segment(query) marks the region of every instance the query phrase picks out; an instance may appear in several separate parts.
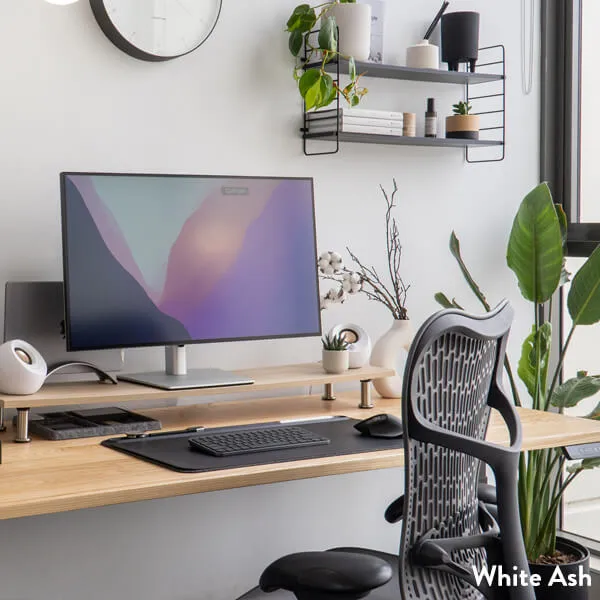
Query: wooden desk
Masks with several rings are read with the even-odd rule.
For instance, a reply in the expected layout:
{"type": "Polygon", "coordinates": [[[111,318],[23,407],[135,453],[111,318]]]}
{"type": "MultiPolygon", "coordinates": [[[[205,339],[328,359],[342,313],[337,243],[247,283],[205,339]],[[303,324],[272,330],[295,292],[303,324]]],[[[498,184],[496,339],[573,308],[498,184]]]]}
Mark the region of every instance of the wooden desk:
{"type": "MultiPolygon", "coordinates": [[[[109,449],[99,445],[99,437],[60,442],[41,440],[26,445],[10,443],[12,432],[3,433],[3,463],[0,467],[0,519],[43,514],[143,500],[346,473],[403,466],[403,451],[395,450],[333,457],[196,474],[177,473],[109,449]]],[[[335,402],[324,401],[318,396],[292,397],[277,399],[247,400],[142,411],[161,420],[165,429],[181,429],[195,425],[214,426],[333,414],[343,414],[360,419],[372,414],[358,408],[359,393],[341,394],[335,402]]],[[[532,449],[600,441],[600,422],[520,409],[525,439],[524,449],[532,449]]],[[[507,433],[499,418],[493,418],[487,438],[499,443],[507,442],[507,433]]],[[[377,411],[400,414],[400,401],[379,399],[377,411]]]]}

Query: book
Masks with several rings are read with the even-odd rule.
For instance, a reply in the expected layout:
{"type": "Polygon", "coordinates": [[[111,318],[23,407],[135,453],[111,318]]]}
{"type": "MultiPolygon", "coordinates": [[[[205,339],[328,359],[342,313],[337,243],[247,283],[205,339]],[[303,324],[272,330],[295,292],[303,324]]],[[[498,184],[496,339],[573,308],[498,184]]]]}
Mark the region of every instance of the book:
{"type": "MultiPolygon", "coordinates": [[[[382,110],[347,108],[343,107],[338,111],[342,118],[350,117],[355,118],[365,118],[391,120],[398,120],[403,119],[403,112],[382,110]]],[[[337,110],[335,109],[323,109],[321,110],[307,113],[307,120],[319,119],[326,117],[335,117],[337,110]]]]}
{"type": "MultiPolygon", "coordinates": [[[[361,117],[355,117],[342,115],[339,119],[340,125],[361,125],[379,127],[398,128],[402,128],[404,123],[403,119],[384,119],[361,117]]],[[[309,129],[318,128],[335,128],[336,118],[335,120],[335,114],[330,117],[318,119],[312,119],[308,120],[309,129]]]]}
{"type": "MultiPolygon", "coordinates": [[[[389,127],[347,124],[341,123],[339,129],[339,133],[360,133],[381,135],[400,136],[404,135],[402,127],[389,127]]],[[[309,125],[307,134],[324,134],[328,133],[335,134],[336,130],[335,124],[328,127],[315,127],[309,125]]]]}

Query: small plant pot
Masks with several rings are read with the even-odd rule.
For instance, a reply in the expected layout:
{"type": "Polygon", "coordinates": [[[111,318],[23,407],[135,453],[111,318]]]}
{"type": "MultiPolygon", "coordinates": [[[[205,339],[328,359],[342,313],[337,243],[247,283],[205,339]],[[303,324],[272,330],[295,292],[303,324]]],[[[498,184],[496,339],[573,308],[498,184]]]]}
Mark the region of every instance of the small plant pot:
{"type": "Polygon", "coordinates": [[[557,565],[537,564],[529,564],[531,575],[536,574],[541,577],[541,584],[535,588],[536,600],[588,600],[590,587],[583,585],[579,585],[582,575],[589,574],[590,555],[588,549],[573,541],[558,537],[557,542],[557,550],[577,556],[577,560],[573,563],[557,565]],[[561,581],[567,581],[567,586],[563,585],[561,581]],[[560,570],[561,575],[557,575],[556,569],[560,570]]]}
{"type": "Polygon", "coordinates": [[[322,350],[322,361],[323,369],[328,373],[337,374],[345,372],[349,367],[349,350],[322,350]]]}
{"type": "Polygon", "coordinates": [[[471,140],[475,140],[479,139],[480,120],[479,115],[452,115],[447,117],[446,118],[446,138],[464,139],[471,140]]]}

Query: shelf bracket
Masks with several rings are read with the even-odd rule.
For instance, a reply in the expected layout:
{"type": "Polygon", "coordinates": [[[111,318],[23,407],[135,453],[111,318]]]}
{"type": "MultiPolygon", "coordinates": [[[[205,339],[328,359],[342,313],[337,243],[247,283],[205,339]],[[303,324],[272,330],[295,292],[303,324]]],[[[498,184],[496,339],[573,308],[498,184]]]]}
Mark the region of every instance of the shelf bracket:
{"type": "Polygon", "coordinates": [[[503,44],[479,48],[486,61],[477,66],[500,70],[501,79],[485,82],[466,82],[466,103],[475,103],[475,107],[480,106],[482,110],[476,110],[471,114],[480,115],[486,120],[485,126],[481,127],[480,131],[497,131],[501,133],[501,154],[494,158],[474,158],[472,152],[482,150],[466,146],[465,151],[465,162],[472,164],[504,161],[506,150],[506,52],[503,44]],[[477,93],[473,93],[473,86],[495,86],[496,87],[484,87],[490,93],[481,93],[478,88],[477,93]],[[499,84],[501,88],[497,89],[499,84]]]}

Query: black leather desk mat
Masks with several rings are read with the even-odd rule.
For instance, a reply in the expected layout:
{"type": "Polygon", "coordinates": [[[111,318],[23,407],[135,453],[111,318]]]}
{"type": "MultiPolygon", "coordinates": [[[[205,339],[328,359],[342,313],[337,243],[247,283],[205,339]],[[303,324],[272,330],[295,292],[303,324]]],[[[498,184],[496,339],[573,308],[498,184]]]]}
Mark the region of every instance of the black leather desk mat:
{"type": "MultiPolygon", "coordinates": [[[[112,438],[101,442],[104,446],[179,472],[203,472],[310,459],[369,452],[391,449],[402,449],[403,443],[402,438],[389,439],[364,437],[353,428],[357,420],[346,417],[337,417],[322,421],[296,421],[291,423],[311,430],[330,439],[330,444],[272,451],[257,452],[249,454],[224,457],[216,457],[191,449],[188,443],[188,439],[197,435],[196,431],[185,430],[176,432],[153,434],[138,438],[112,438]]],[[[203,430],[216,432],[254,428],[260,424],[242,426],[214,428],[203,430]]],[[[262,423],[267,426],[275,423],[262,423]]]]}

